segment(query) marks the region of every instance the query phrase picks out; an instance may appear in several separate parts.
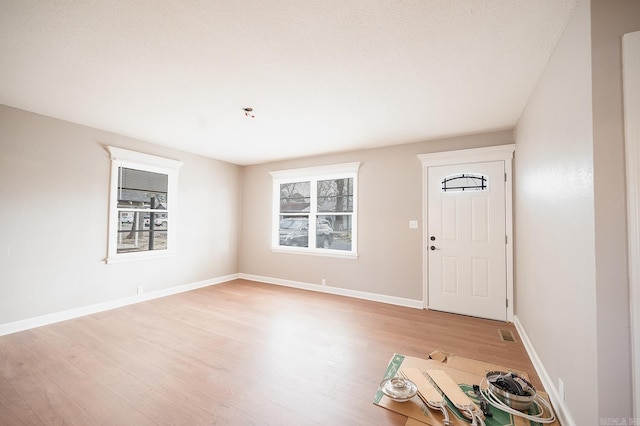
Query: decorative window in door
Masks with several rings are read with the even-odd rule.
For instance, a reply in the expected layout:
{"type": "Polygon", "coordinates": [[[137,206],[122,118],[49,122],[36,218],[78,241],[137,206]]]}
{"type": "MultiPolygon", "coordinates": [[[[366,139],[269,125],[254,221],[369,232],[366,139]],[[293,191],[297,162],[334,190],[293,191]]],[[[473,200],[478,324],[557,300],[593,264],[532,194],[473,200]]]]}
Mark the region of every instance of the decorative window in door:
{"type": "Polygon", "coordinates": [[[478,191],[488,191],[488,180],[487,176],[477,174],[463,173],[460,174],[449,176],[443,179],[441,183],[441,188],[442,192],[455,192],[478,191]]]}

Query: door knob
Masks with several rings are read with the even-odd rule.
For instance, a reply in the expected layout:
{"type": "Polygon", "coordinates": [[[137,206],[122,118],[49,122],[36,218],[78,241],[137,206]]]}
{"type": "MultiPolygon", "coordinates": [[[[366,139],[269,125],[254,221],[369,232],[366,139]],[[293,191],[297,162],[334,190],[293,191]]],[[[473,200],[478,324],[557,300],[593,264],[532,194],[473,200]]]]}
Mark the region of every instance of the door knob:
{"type": "Polygon", "coordinates": [[[440,248],[436,248],[436,247],[432,245],[431,247],[430,245],[430,250],[440,250],[440,248]]]}

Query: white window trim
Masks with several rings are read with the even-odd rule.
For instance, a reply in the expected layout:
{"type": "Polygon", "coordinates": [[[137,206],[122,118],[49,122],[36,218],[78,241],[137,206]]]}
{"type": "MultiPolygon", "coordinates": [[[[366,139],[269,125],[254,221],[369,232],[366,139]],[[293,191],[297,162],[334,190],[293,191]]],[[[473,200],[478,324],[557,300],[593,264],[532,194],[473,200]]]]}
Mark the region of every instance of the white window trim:
{"type": "Polygon", "coordinates": [[[108,251],[105,260],[106,264],[161,258],[175,255],[176,251],[177,198],[178,194],[178,172],[183,163],[179,161],[110,146],[106,147],[111,156],[111,168],[109,214],[108,239],[108,251]],[[118,218],[117,199],[118,171],[119,167],[124,167],[165,174],[168,176],[168,192],[170,196],[167,207],[168,211],[167,238],[167,249],[125,253],[117,253],[118,218]]]}
{"type": "MultiPolygon", "coordinates": [[[[358,173],[360,162],[338,164],[269,172],[273,179],[272,200],[272,252],[280,253],[297,254],[354,259],[358,259],[357,240],[358,227],[357,223],[358,209],[358,173]],[[341,178],[353,178],[353,214],[351,215],[352,231],[351,251],[324,249],[309,247],[292,247],[279,245],[280,192],[280,185],[286,183],[309,181],[316,182],[320,180],[340,179],[341,178]]],[[[315,196],[312,183],[311,197],[315,196]]]]}

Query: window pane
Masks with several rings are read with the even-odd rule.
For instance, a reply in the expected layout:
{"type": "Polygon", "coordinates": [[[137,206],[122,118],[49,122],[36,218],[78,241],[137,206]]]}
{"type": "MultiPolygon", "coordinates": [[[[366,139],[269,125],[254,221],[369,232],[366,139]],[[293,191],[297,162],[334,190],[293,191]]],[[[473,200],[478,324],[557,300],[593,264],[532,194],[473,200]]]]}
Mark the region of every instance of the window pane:
{"type": "Polygon", "coordinates": [[[149,209],[167,209],[168,175],[140,170],[120,167],[118,170],[118,208],[149,209]]]}
{"type": "Polygon", "coordinates": [[[133,223],[136,219],[136,214],[138,213],[131,211],[122,211],[118,213],[119,221],[119,225],[120,229],[129,229],[131,228],[133,223]]]}
{"type": "Polygon", "coordinates": [[[308,216],[281,216],[279,227],[279,244],[282,245],[287,246],[308,247],[308,216]]]}
{"type": "Polygon", "coordinates": [[[140,212],[133,210],[131,211],[122,211],[118,212],[119,220],[119,231],[135,229],[136,230],[141,230],[150,228],[151,218],[153,216],[154,229],[159,229],[166,230],[168,222],[168,213],[140,212]]]}
{"type": "Polygon", "coordinates": [[[280,187],[280,213],[292,213],[309,212],[310,200],[310,182],[300,182],[281,184],[280,187]]]}
{"type": "Polygon", "coordinates": [[[464,173],[459,175],[449,176],[443,179],[441,183],[441,188],[442,192],[452,192],[475,191],[487,191],[488,180],[486,176],[476,174],[464,173]]]}
{"type": "Polygon", "coordinates": [[[145,229],[150,228],[152,222],[154,229],[159,229],[166,230],[168,221],[168,213],[156,213],[152,212],[150,213],[145,213],[143,225],[145,229]],[[152,219],[153,216],[153,221],[152,219]]]}
{"type": "Polygon", "coordinates": [[[118,230],[117,253],[133,252],[155,250],[163,250],[167,248],[167,219],[168,217],[166,213],[149,213],[133,211],[122,211],[118,213],[119,219],[118,230]],[[149,217],[154,216],[153,227],[150,226],[151,222],[149,217]]]}
{"type": "Polygon", "coordinates": [[[337,250],[345,250],[350,251],[352,246],[352,219],[351,215],[318,215],[316,225],[316,244],[317,248],[321,248],[337,250]]]}
{"type": "Polygon", "coordinates": [[[118,237],[117,252],[119,253],[136,252],[154,250],[163,250],[167,249],[167,232],[160,230],[156,231],[131,229],[129,230],[123,230],[118,232],[118,237]]]}
{"type": "Polygon", "coordinates": [[[121,233],[124,231],[128,231],[133,232],[143,230],[144,226],[144,215],[149,214],[133,210],[131,211],[122,211],[118,212],[119,221],[118,226],[118,232],[121,233]]]}
{"type": "Polygon", "coordinates": [[[323,180],[317,182],[318,203],[317,212],[353,212],[353,178],[343,178],[345,179],[323,180]]]}

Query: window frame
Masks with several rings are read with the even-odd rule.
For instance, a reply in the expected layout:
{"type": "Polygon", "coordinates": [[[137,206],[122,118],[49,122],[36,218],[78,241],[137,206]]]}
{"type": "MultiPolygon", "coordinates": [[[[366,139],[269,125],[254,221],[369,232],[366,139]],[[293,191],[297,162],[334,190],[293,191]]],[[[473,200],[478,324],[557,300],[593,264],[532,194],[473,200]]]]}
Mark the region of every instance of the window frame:
{"type": "MultiPolygon", "coordinates": [[[[108,242],[106,264],[160,258],[176,255],[176,236],[178,185],[178,172],[183,163],[179,161],[111,146],[106,146],[111,156],[111,168],[109,204],[108,242]],[[133,252],[118,253],[118,241],[119,217],[118,198],[119,168],[126,168],[167,175],[167,202],[164,210],[167,216],[167,249],[150,250],[133,252]]],[[[141,213],[147,210],[141,208],[141,213]]]]}
{"type": "MultiPolygon", "coordinates": [[[[352,162],[332,165],[276,171],[269,172],[272,177],[273,184],[272,189],[272,235],[271,248],[272,252],[301,254],[354,259],[358,257],[357,239],[358,233],[358,173],[361,162],[352,162]],[[350,214],[351,218],[351,250],[345,250],[317,248],[310,243],[308,247],[281,246],[279,238],[279,226],[281,213],[280,208],[280,184],[310,181],[310,187],[309,233],[314,235],[317,217],[332,214],[327,212],[318,212],[317,205],[318,200],[317,185],[319,181],[327,180],[348,179],[353,179],[353,210],[350,214]]],[[[341,214],[348,212],[335,212],[341,214]]]]}

